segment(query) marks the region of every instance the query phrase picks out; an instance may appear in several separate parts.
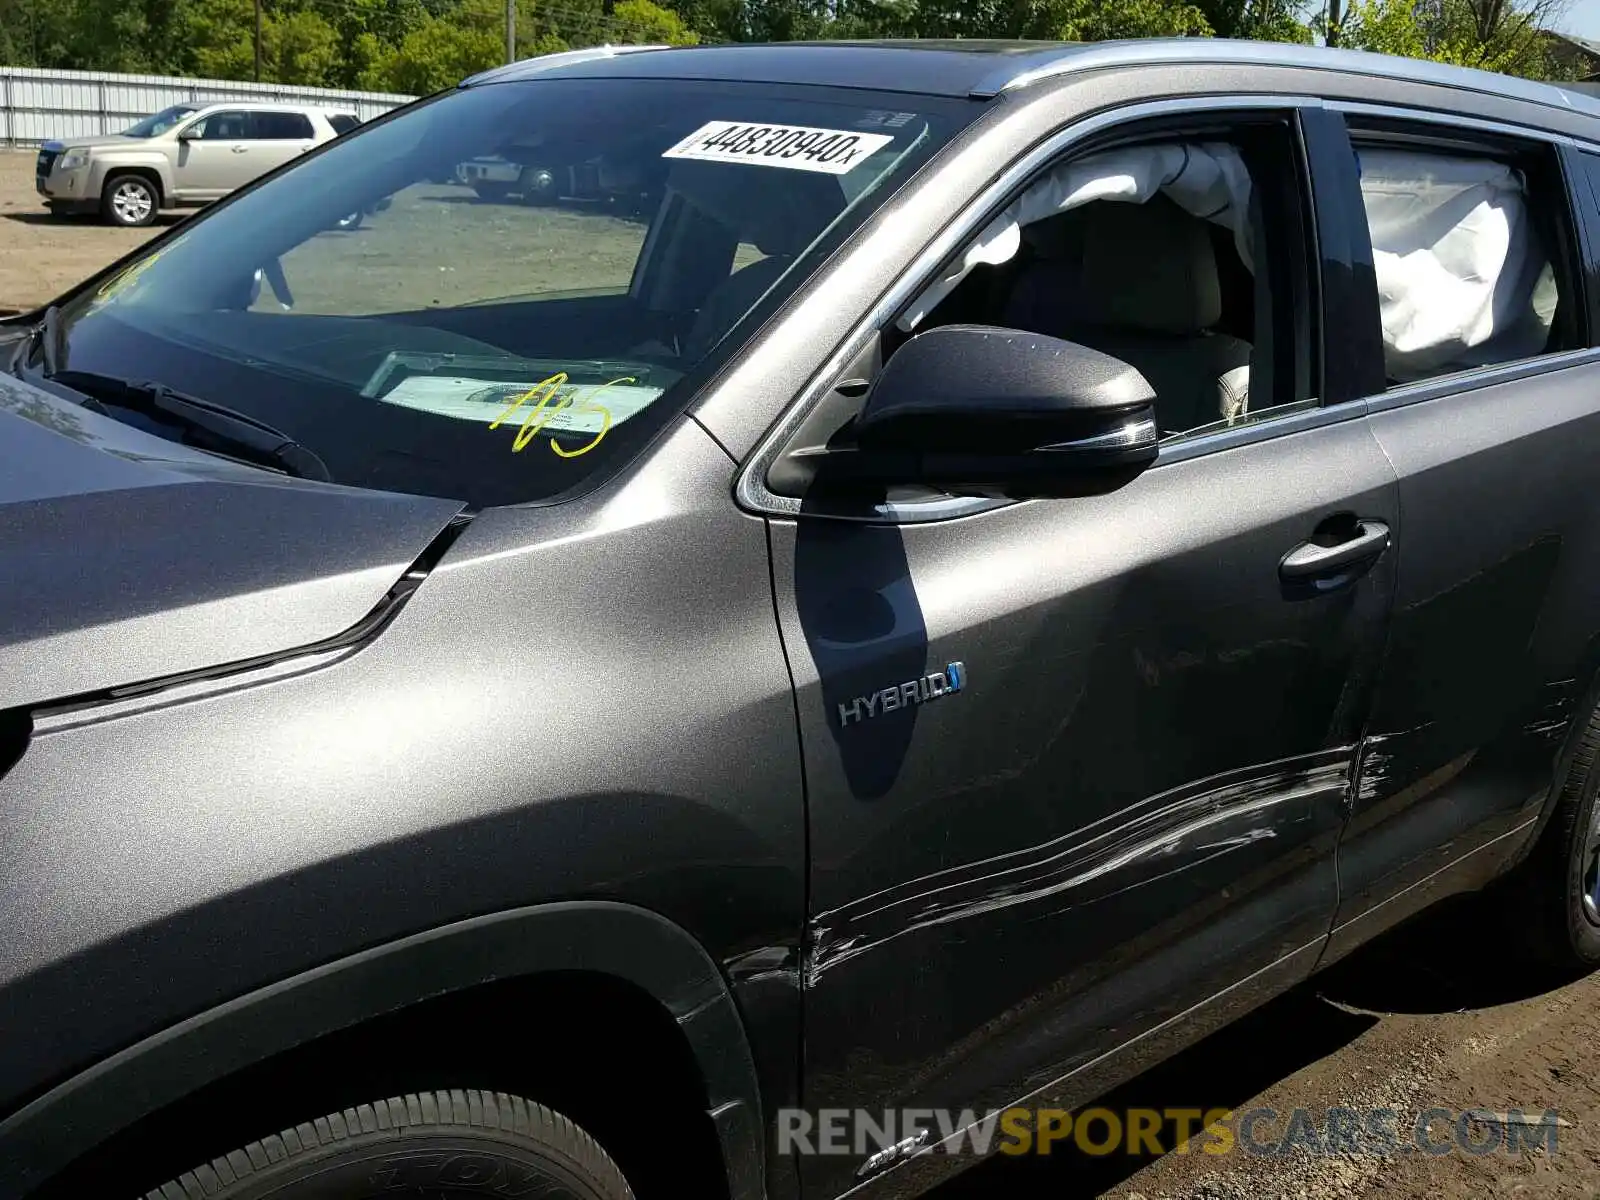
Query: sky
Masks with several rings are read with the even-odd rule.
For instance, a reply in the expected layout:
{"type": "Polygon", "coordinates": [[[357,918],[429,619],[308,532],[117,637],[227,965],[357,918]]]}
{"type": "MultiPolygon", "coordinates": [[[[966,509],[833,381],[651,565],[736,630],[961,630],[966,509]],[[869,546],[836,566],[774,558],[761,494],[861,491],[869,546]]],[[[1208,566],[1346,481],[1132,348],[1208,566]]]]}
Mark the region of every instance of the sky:
{"type": "Polygon", "coordinates": [[[1556,27],[1562,31],[1589,38],[1600,40],[1600,0],[1574,0],[1562,18],[1555,22],[1556,27]]]}

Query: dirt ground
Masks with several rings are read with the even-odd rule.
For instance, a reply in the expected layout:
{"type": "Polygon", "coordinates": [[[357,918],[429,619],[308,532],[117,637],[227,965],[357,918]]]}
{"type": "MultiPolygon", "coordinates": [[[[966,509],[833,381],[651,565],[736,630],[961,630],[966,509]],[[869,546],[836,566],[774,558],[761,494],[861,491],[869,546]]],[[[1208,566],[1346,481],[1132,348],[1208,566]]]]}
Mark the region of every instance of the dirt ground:
{"type": "MultiPolygon", "coordinates": [[[[329,229],[285,254],[281,265],[297,312],[357,315],[428,305],[452,306],[550,290],[580,289],[625,290],[644,238],[645,225],[582,209],[535,208],[517,202],[484,204],[466,187],[424,184],[401,191],[386,211],[368,216],[360,229],[350,232],[329,229]]],[[[162,213],[153,227],[132,231],[107,226],[93,216],[57,218],[48,213],[34,189],[32,152],[0,151],[0,311],[33,309],[195,210],[162,213]]],[[[275,300],[266,294],[256,306],[270,312],[275,300]]]]}
{"type": "MultiPolygon", "coordinates": [[[[1556,1149],[1475,1155],[1459,1150],[1444,1154],[1362,1152],[1212,1155],[1195,1148],[1162,1156],[1087,1155],[1068,1145],[1047,1157],[994,1158],[941,1188],[937,1200],[1355,1200],[1575,1200],[1600,1198],[1600,974],[1569,982],[1512,971],[1475,924],[1482,914],[1467,908],[1438,912],[1365,951],[1103,1099],[1106,1108],[1226,1108],[1240,1114],[1261,1106],[1283,1114],[1269,1134],[1281,1137],[1289,1112],[1302,1107],[1319,1116],[1331,1106],[1395,1109],[1403,1133],[1418,1113],[1433,1108],[1559,1112],[1556,1149]]],[[[51,220],[33,192],[31,154],[0,152],[0,309],[26,309],[43,303],[156,232],[112,229],[89,220],[51,220]]],[[[292,278],[298,273],[313,304],[323,284],[356,279],[375,305],[388,300],[392,274],[405,265],[400,241],[350,239],[340,254],[284,264],[292,278]]],[[[452,197],[438,189],[392,211],[407,220],[442,220],[452,197]]],[[[529,291],[581,264],[501,263],[529,291]]],[[[634,234],[618,223],[617,254],[576,271],[599,279],[623,270],[634,234]]],[[[461,302],[456,280],[444,279],[435,301],[461,302]]],[[[494,220],[536,219],[510,208],[494,220]]]]}
{"type": "Polygon", "coordinates": [[[126,230],[98,224],[91,218],[57,219],[50,217],[35,191],[33,177],[34,152],[0,150],[0,311],[30,309],[48,301],[69,286],[130,251],[182,215],[164,214],[157,225],[143,230],[126,230]]]}
{"type": "MultiPolygon", "coordinates": [[[[1437,909],[1099,1101],[1108,1109],[1227,1108],[1239,1117],[1260,1106],[1280,1115],[1257,1126],[1257,1143],[1283,1139],[1293,1109],[1305,1108],[1319,1124],[1330,1106],[1395,1109],[1402,1145],[1396,1152],[1312,1153],[1298,1149],[1280,1157],[1251,1154],[1238,1145],[1224,1156],[1204,1152],[1205,1138],[1158,1158],[1083,1154],[1071,1145],[1046,1157],[993,1158],[940,1189],[937,1200],[1435,1200],[1591,1200],[1600,1197],[1600,973],[1575,980],[1541,979],[1514,968],[1484,935],[1482,904],[1466,902],[1437,909]],[[1461,1149],[1435,1156],[1404,1147],[1419,1114],[1434,1108],[1558,1114],[1555,1150],[1473,1154],[1461,1149]]],[[[1445,1142],[1445,1127],[1435,1123],[1429,1140],[1445,1142]]],[[[1491,1139],[1475,1125],[1471,1140],[1485,1144],[1491,1139]]]]}

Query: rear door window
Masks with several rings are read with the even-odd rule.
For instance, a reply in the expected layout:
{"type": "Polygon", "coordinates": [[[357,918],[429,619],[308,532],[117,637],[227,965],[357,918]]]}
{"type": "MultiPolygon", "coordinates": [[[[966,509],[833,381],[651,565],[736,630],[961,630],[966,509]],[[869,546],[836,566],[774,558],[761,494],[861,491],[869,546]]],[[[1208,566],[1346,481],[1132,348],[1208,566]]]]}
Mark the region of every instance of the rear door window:
{"type": "Polygon", "coordinates": [[[1387,385],[1391,389],[1461,372],[1514,363],[1579,348],[1585,343],[1572,254],[1572,224],[1554,146],[1473,143],[1454,134],[1445,142],[1438,131],[1386,127],[1350,130],[1359,163],[1361,197],[1372,247],[1387,385]]]}
{"type": "Polygon", "coordinates": [[[253,113],[253,137],[259,140],[310,140],[315,136],[313,127],[308,117],[303,113],[259,110],[253,113]]]}

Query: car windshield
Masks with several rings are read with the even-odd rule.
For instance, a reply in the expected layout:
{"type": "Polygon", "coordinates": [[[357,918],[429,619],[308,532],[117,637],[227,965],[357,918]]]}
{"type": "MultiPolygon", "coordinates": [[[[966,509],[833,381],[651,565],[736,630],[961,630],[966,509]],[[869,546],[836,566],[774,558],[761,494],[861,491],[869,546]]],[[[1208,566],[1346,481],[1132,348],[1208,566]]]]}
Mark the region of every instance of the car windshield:
{"type": "Polygon", "coordinates": [[[797,286],[844,236],[979,109],[972,102],[830,89],[658,79],[539,80],[483,84],[453,91],[364,126],[194,220],[60,307],[62,361],[72,368],[152,381],[266,421],[322,457],[338,483],[499,504],[544,500],[587,486],[661,427],[758,318],[797,286]]]}
{"type": "Polygon", "coordinates": [[[193,107],[173,106],[145,118],[123,131],[123,136],[146,138],[157,136],[171,128],[197,110],[193,107]]]}

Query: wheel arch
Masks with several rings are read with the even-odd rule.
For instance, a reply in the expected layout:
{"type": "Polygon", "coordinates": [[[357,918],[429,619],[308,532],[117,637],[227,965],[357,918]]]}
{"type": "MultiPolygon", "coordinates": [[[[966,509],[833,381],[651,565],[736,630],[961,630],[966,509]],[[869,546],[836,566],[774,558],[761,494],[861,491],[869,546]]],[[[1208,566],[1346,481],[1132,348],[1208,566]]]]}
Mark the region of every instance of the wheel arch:
{"type": "Polygon", "coordinates": [[[729,1196],[737,1200],[764,1194],[763,1117],[754,1061],[735,1002],[715,964],[690,933],[652,911],[621,903],[584,901],[546,904],[476,917],[368,949],[229,1001],[128,1047],[48,1091],[0,1123],[0,1197],[26,1196],[125,1129],[209,1086],[316,1040],[442,996],[509,979],[581,972],[612,978],[647,994],[677,1025],[700,1073],[707,1109],[719,1145],[729,1196]]]}
{"type": "Polygon", "coordinates": [[[139,162],[119,162],[106,163],[103,170],[97,172],[94,181],[95,199],[99,198],[110,181],[120,176],[131,175],[139,176],[152,184],[155,190],[158,209],[167,203],[169,194],[168,182],[162,170],[155,163],[139,162]]]}
{"type": "Polygon", "coordinates": [[[1561,802],[1564,787],[1571,771],[1584,733],[1593,714],[1600,709],[1600,633],[1586,643],[1573,676],[1572,702],[1567,724],[1561,732],[1558,748],[1552,759],[1550,784],[1538,807],[1536,816],[1517,850],[1501,867],[1500,874],[1512,877],[1527,864],[1545,838],[1561,802]]]}

